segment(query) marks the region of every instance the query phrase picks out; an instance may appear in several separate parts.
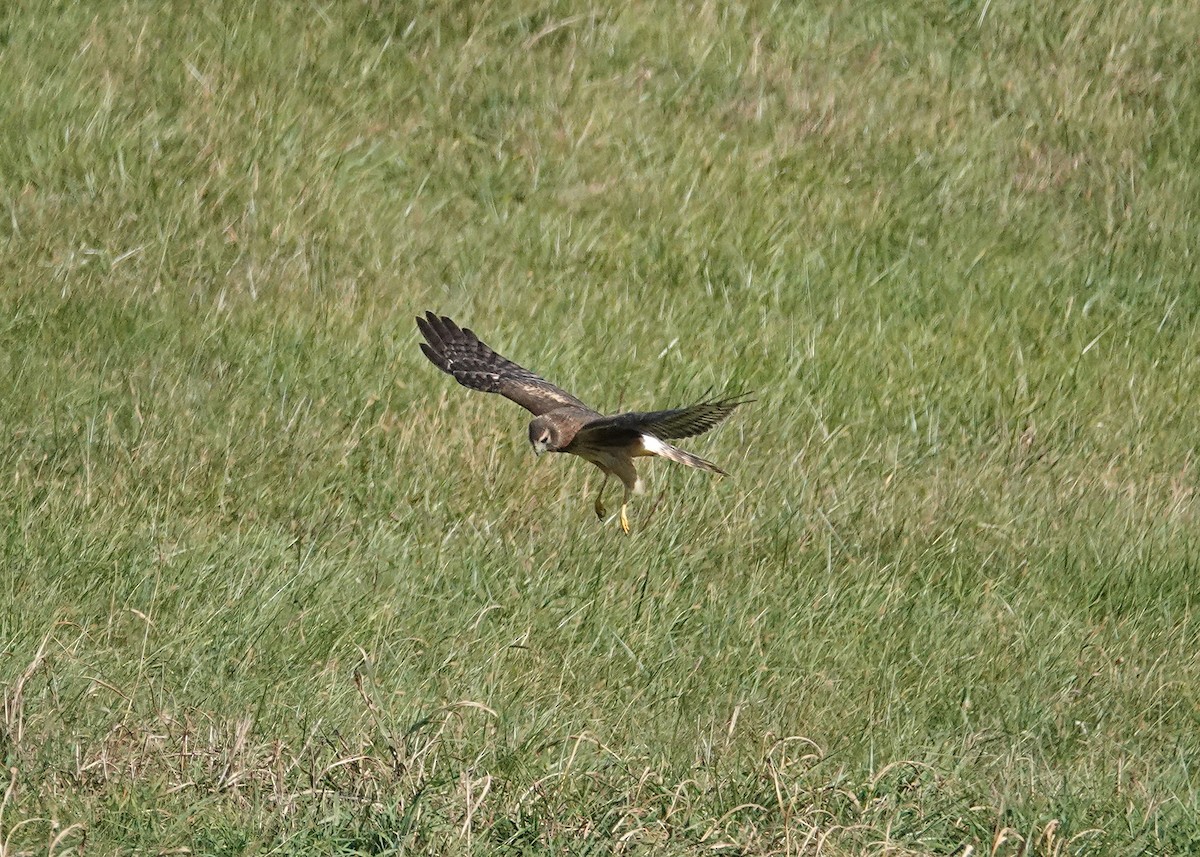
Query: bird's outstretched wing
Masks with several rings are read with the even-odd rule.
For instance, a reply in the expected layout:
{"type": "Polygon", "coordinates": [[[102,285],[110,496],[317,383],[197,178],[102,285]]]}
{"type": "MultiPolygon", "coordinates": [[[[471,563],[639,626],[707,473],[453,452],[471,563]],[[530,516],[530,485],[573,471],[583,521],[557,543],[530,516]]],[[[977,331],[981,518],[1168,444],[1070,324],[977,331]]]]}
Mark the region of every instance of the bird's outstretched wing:
{"type": "Polygon", "coordinates": [[[664,440],[685,438],[704,433],[720,424],[739,406],[750,402],[749,394],[739,394],[718,399],[703,401],[688,407],[650,412],[630,412],[604,417],[588,422],[580,431],[581,439],[601,441],[606,438],[616,441],[621,437],[647,433],[664,440]]]}
{"type": "Polygon", "coordinates": [[[498,354],[485,344],[468,328],[459,328],[450,318],[427,311],[425,317],[416,319],[417,326],[427,342],[420,344],[422,352],[441,370],[451,375],[462,385],[474,389],[502,395],[537,415],[565,406],[588,408],[583,402],[537,375],[498,354]]]}

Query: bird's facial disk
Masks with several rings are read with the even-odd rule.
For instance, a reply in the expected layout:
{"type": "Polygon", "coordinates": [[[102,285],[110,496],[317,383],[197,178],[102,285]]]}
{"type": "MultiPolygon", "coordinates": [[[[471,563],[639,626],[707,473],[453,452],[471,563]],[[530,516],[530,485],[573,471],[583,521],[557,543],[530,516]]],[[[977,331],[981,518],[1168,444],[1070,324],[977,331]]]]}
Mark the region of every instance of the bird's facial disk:
{"type": "Polygon", "coordinates": [[[551,451],[555,449],[555,439],[554,434],[550,426],[536,422],[530,424],[529,438],[535,455],[539,455],[549,450],[551,451]]]}
{"type": "Polygon", "coordinates": [[[537,456],[551,448],[551,438],[548,431],[542,433],[532,441],[534,452],[537,456]]]}

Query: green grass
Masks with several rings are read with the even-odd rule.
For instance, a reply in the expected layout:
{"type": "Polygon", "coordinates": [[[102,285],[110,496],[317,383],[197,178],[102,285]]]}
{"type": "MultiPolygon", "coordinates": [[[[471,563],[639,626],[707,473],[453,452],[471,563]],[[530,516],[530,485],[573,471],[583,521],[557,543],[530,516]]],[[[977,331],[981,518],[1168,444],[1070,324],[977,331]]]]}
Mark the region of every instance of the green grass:
{"type": "Polygon", "coordinates": [[[0,455],[0,680],[3,684],[1,853],[394,854],[1193,854],[1200,846],[1200,659],[1195,420],[1200,407],[1200,73],[1196,3],[631,4],[588,8],[568,3],[110,3],[11,3],[0,14],[0,455]],[[421,357],[412,317],[427,308],[445,313],[601,409],[663,407],[723,389],[755,389],[759,401],[689,447],[734,473],[723,481],[655,462],[629,538],[590,512],[599,471],[569,457],[533,462],[518,407],[460,388],[421,357]]]}

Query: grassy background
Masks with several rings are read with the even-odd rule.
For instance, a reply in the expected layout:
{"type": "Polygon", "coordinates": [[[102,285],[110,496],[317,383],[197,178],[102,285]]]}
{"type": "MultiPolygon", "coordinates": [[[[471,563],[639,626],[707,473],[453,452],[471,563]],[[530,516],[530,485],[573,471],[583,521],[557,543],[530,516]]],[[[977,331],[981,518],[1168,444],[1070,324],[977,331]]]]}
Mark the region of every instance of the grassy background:
{"type": "Polygon", "coordinates": [[[0,14],[0,455],[0,672],[4,693],[1,853],[277,853],[1192,854],[1200,847],[1200,690],[1195,416],[1199,407],[1200,7],[1190,2],[693,4],[445,3],[111,3],[8,3],[0,14]],[[411,316],[430,307],[472,326],[493,345],[604,409],[681,404],[711,387],[756,389],[759,402],[692,447],[736,474],[725,481],[656,463],[627,539],[591,514],[597,471],[571,458],[533,463],[517,407],[460,389],[421,358],[411,316]]]}

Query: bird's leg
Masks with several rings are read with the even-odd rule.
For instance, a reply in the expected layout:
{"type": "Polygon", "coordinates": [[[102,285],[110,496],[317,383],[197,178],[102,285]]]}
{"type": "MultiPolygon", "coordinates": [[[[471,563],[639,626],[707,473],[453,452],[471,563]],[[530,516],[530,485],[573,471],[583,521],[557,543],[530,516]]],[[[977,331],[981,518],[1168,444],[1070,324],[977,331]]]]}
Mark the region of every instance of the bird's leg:
{"type": "Polygon", "coordinates": [[[605,487],[610,475],[606,473],[605,474],[595,500],[594,507],[597,517],[602,521],[606,518],[607,510],[602,500],[605,487]]]}
{"type": "Polygon", "coordinates": [[[630,535],[630,526],[626,510],[627,505],[631,495],[629,488],[625,487],[623,498],[620,511],[620,524],[623,531],[626,535],[630,535]]]}

